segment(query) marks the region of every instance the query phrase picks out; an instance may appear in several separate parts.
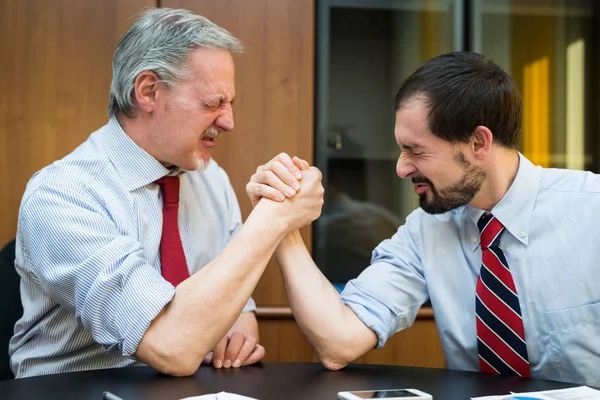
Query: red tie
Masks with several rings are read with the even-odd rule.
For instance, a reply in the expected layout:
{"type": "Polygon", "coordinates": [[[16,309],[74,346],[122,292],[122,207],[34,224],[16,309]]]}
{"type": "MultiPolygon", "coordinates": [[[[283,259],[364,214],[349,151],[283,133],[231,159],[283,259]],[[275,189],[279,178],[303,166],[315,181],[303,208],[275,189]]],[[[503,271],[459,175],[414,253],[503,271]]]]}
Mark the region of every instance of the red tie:
{"type": "Polygon", "coordinates": [[[480,367],[482,372],[516,375],[530,377],[530,370],[523,323],[519,301],[513,278],[500,243],[500,239],[505,228],[491,213],[484,213],[478,222],[481,237],[482,259],[482,264],[476,286],[476,326],[480,367]]]}
{"type": "Polygon", "coordinates": [[[161,186],[161,190],[163,201],[163,225],[160,246],[161,271],[164,278],[172,284],[176,286],[190,276],[187,266],[178,227],[178,217],[179,195],[180,182],[178,176],[171,176],[158,179],[155,183],[161,186]]]}

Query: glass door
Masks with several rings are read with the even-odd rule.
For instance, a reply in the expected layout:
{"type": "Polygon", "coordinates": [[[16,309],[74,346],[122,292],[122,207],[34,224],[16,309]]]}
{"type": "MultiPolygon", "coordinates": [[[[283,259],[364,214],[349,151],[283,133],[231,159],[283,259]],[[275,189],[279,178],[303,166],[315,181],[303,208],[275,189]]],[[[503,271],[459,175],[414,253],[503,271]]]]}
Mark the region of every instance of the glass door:
{"type": "Polygon", "coordinates": [[[463,21],[464,5],[462,0],[317,0],[317,65],[315,158],[317,166],[322,170],[326,195],[322,216],[315,223],[313,255],[318,265],[330,281],[340,289],[369,265],[372,250],[383,240],[392,236],[408,214],[419,205],[411,184],[397,177],[395,167],[399,152],[394,136],[394,114],[393,99],[398,86],[425,60],[446,52],[463,49],[463,21]]]}

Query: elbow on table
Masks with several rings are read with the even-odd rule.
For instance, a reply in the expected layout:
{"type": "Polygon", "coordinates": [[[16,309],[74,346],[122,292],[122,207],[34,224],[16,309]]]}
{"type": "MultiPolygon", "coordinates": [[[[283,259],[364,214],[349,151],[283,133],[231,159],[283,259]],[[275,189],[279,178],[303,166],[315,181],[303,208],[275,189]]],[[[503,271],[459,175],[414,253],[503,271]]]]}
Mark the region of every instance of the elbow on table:
{"type": "Polygon", "coordinates": [[[329,358],[321,358],[320,360],[323,366],[327,369],[332,371],[336,371],[341,369],[348,365],[348,362],[337,360],[339,359],[329,358]]]}
{"type": "Polygon", "coordinates": [[[149,365],[161,373],[167,375],[177,377],[184,377],[193,375],[197,371],[200,366],[201,362],[187,357],[179,357],[177,358],[172,358],[157,360],[149,365]]]}
{"type": "Polygon", "coordinates": [[[326,369],[334,371],[339,370],[343,368],[353,361],[356,357],[344,353],[340,351],[336,352],[329,352],[325,353],[321,352],[318,353],[318,357],[322,364],[326,369]]]}
{"type": "Polygon", "coordinates": [[[159,345],[156,343],[150,343],[146,342],[143,346],[138,347],[138,351],[135,356],[141,361],[163,374],[178,377],[189,376],[194,374],[201,365],[203,358],[190,351],[178,351],[168,347],[171,346],[159,345]]]}
{"type": "Polygon", "coordinates": [[[154,367],[156,370],[163,374],[177,377],[181,377],[194,375],[200,366],[201,363],[194,360],[172,360],[166,363],[160,363],[158,366],[154,367]]]}
{"type": "Polygon", "coordinates": [[[359,352],[356,350],[357,346],[355,343],[345,342],[345,345],[337,345],[332,347],[317,349],[316,353],[323,366],[329,370],[339,370],[351,363],[364,354],[363,352],[359,352]]]}

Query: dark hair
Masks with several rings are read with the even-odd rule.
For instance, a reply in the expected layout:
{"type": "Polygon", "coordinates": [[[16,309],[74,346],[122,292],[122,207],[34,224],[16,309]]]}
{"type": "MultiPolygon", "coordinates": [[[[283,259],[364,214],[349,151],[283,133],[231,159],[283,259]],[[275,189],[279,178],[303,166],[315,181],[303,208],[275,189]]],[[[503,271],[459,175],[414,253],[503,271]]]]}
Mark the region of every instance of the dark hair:
{"type": "Polygon", "coordinates": [[[407,78],[397,92],[395,98],[395,107],[396,111],[412,100],[421,96],[429,110],[428,121],[430,131],[439,138],[453,143],[468,142],[475,128],[480,125],[485,126],[493,133],[494,142],[506,148],[517,148],[520,139],[522,126],[522,101],[515,83],[504,70],[480,54],[465,52],[454,52],[441,55],[429,60],[407,78]]]}

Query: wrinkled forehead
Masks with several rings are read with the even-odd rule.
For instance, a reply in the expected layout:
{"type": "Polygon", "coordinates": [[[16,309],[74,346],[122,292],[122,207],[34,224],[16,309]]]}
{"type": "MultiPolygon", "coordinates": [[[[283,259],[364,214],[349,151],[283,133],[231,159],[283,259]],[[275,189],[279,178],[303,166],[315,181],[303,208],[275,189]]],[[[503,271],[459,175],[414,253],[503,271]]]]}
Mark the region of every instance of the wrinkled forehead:
{"type": "Polygon", "coordinates": [[[233,59],[229,51],[217,49],[202,49],[193,50],[188,60],[188,69],[194,84],[203,88],[208,92],[218,92],[232,98],[235,96],[235,87],[234,83],[235,77],[235,69],[233,59]]]}
{"type": "Polygon", "coordinates": [[[430,136],[433,136],[429,129],[428,118],[428,108],[424,100],[416,98],[403,103],[400,108],[396,111],[395,134],[398,144],[407,144],[425,140],[430,136]]]}

